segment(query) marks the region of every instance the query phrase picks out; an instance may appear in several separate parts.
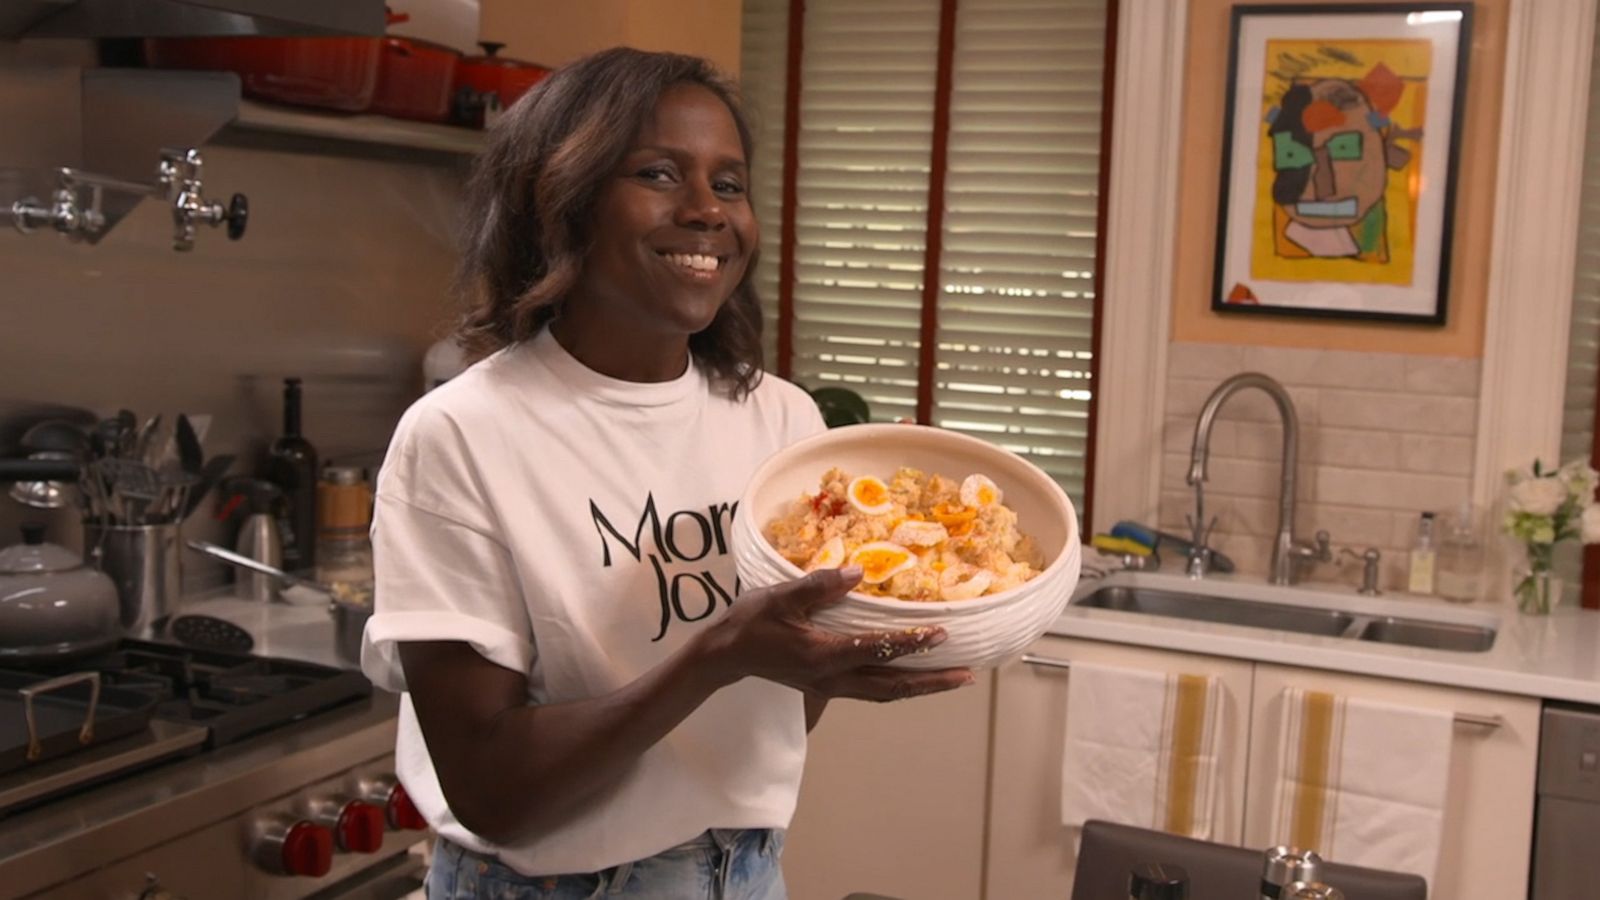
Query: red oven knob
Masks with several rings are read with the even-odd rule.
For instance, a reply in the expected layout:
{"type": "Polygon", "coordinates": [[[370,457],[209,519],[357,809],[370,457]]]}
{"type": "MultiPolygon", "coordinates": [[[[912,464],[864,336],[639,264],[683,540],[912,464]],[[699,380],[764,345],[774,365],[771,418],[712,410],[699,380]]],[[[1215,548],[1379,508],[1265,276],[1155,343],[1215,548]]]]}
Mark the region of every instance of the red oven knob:
{"type": "Polygon", "coordinates": [[[346,804],[338,819],[334,833],[341,850],[358,853],[373,853],[382,848],[386,829],[384,811],[377,806],[360,800],[354,800],[346,804]]]}
{"type": "Polygon", "coordinates": [[[387,818],[392,827],[403,830],[425,830],[429,825],[415,805],[402,785],[396,784],[386,805],[387,818]]]}
{"type": "Polygon", "coordinates": [[[381,807],[370,802],[341,795],[310,798],[304,802],[303,809],[307,819],[331,831],[334,836],[336,848],[342,852],[373,853],[381,849],[385,831],[385,814],[381,807]]]}
{"type": "Polygon", "coordinates": [[[334,838],[330,829],[301,820],[291,827],[285,838],[282,851],[283,868],[287,874],[314,878],[326,875],[331,869],[334,838]]]}
{"type": "Polygon", "coordinates": [[[321,877],[331,870],[334,836],[328,828],[307,820],[282,814],[275,814],[258,819],[253,825],[251,844],[252,855],[257,864],[266,871],[281,875],[321,877]]]}
{"type": "Polygon", "coordinates": [[[388,827],[398,830],[426,830],[428,824],[394,774],[385,774],[361,778],[357,783],[357,793],[362,799],[383,807],[388,827]]]}

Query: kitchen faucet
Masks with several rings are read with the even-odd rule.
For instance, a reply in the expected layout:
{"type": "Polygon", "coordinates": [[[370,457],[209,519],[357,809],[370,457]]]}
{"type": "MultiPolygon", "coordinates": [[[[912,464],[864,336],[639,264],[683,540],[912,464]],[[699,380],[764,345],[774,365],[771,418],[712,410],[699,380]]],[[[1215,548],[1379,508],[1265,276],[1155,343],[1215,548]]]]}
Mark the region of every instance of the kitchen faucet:
{"type": "Polygon", "coordinates": [[[1327,531],[1318,531],[1314,545],[1299,541],[1293,537],[1298,441],[1298,418],[1289,394],[1279,382],[1262,373],[1248,372],[1230,377],[1219,385],[1207,399],[1199,415],[1193,440],[1191,462],[1186,481],[1195,491],[1195,512],[1191,525],[1195,533],[1189,567],[1190,577],[1202,577],[1207,568],[1211,549],[1205,545],[1210,528],[1203,521],[1203,484],[1206,478],[1211,431],[1220,408],[1227,399],[1240,390],[1253,387],[1262,390],[1272,398],[1279,412],[1282,426],[1282,452],[1278,526],[1271,557],[1271,584],[1290,585],[1294,579],[1294,564],[1297,559],[1329,561],[1333,558],[1327,531]]]}

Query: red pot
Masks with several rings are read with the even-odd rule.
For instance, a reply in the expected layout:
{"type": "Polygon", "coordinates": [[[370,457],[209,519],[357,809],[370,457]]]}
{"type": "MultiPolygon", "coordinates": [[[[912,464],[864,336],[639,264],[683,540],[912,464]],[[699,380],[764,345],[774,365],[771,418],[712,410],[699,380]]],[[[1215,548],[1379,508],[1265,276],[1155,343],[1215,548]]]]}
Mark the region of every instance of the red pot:
{"type": "Polygon", "coordinates": [[[458,66],[462,54],[451,48],[425,41],[402,37],[390,37],[383,40],[377,85],[370,111],[394,117],[438,122],[446,120],[449,116],[458,66]]]}
{"type": "Polygon", "coordinates": [[[376,88],[383,39],[374,37],[318,37],[296,38],[258,37],[209,37],[205,38],[155,38],[145,40],[146,62],[154,67],[232,71],[239,75],[245,95],[267,100],[353,112],[367,110],[376,88]]]}
{"type": "Polygon", "coordinates": [[[493,42],[480,42],[485,51],[483,55],[463,57],[458,65],[455,114],[458,120],[469,124],[481,126],[517,101],[525,93],[550,73],[549,69],[536,64],[496,55],[504,44],[493,42]]]}

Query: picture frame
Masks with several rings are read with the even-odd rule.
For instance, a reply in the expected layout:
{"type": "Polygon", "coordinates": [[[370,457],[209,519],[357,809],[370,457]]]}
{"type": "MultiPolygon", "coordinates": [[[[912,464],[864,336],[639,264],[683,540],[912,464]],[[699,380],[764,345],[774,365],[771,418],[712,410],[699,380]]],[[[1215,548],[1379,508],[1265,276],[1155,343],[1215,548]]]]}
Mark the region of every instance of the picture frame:
{"type": "Polygon", "coordinates": [[[1388,321],[1440,325],[1446,321],[1457,169],[1467,77],[1473,6],[1472,2],[1379,4],[1243,5],[1233,8],[1211,308],[1218,312],[1388,321]]]}

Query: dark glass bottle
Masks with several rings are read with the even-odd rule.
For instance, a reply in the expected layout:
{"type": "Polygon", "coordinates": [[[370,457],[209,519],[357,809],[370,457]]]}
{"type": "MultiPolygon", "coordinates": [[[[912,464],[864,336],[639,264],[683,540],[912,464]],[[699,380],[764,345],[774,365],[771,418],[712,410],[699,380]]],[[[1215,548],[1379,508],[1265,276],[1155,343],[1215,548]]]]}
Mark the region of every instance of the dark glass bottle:
{"type": "Polygon", "coordinates": [[[314,564],[317,478],[318,465],[315,447],[302,435],[302,398],[299,378],[286,378],[283,397],[283,432],[270,446],[266,477],[280,487],[284,496],[283,511],[283,559],[285,569],[291,571],[310,569],[314,564]]]}

